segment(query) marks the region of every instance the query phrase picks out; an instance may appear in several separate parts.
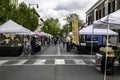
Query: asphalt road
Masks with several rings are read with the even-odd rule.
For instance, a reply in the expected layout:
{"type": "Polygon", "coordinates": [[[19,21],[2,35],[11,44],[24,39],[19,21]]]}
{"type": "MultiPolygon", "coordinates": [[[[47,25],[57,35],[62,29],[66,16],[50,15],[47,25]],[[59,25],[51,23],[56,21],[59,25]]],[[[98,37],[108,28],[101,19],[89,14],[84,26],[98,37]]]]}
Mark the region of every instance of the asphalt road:
{"type": "MultiPolygon", "coordinates": [[[[104,75],[95,69],[94,64],[94,56],[86,55],[82,55],[76,54],[75,55],[76,51],[75,49],[70,52],[71,53],[67,52],[66,53],[66,49],[62,47],[61,43],[60,45],[52,45],[48,47],[42,47],[42,49],[40,52],[33,56],[29,56],[11,57],[0,57],[0,80],[103,80],[104,75]]],[[[120,78],[120,69],[117,68],[119,67],[115,67],[114,75],[108,75],[106,80],[119,80],[120,78]]]]}

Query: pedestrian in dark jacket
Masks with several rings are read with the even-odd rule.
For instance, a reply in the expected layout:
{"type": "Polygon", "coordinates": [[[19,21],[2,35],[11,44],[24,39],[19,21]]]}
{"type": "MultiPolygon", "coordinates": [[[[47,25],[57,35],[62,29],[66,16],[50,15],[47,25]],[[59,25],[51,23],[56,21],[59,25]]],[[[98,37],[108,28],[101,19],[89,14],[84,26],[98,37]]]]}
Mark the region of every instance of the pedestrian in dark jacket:
{"type": "Polygon", "coordinates": [[[35,46],[36,48],[36,38],[34,37],[32,37],[31,44],[31,54],[34,55],[36,51],[35,46]]]}

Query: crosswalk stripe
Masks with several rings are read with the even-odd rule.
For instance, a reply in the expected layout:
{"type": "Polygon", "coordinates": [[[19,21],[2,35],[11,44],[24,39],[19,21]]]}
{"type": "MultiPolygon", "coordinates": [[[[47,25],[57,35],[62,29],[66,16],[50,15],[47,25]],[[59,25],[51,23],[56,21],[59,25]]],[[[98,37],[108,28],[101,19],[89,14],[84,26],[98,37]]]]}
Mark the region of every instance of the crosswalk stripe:
{"type": "Polygon", "coordinates": [[[17,63],[13,64],[14,65],[22,65],[26,62],[28,61],[26,60],[21,60],[17,63]]]}
{"type": "Polygon", "coordinates": [[[10,60],[0,60],[0,65],[1,65],[9,61],[10,60]]]}
{"type": "Polygon", "coordinates": [[[95,63],[95,60],[90,60],[94,63],[95,63]]]}
{"type": "Polygon", "coordinates": [[[81,59],[74,59],[73,62],[74,60],[75,64],[86,65],[86,63],[81,59]]]}
{"type": "Polygon", "coordinates": [[[34,65],[44,65],[46,61],[47,60],[41,60],[40,59],[36,60],[33,64],[34,65]]]}
{"type": "Polygon", "coordinates": [[[55,63],[53,64],[65,64],[65,60],[63,59],[55,59],[55,63]]]}
{"type": "MultiPolygon", "coordinates": [[[[14,65],[12,66],[16,65],[88,65],[90,61],[91,62],[93,63],[91,64],[95,64],[95,60],[94,59],[90,60],[82,59],[52,59],[48,60],[50,59],[42,59],[32,60],[28,59],[24,59],[22,60],[0,60],[0,66],[10,66],[14,65]],[[55,61],[51,64],[47,63],[49,64],[45,63],[48,61],[51,61],[49,60],[54,60],[55,61]],[[28,61],[32,63],[26,64],[26,63],[28,61]]],[[[117,66],[118,66],[119,62],[117,61],[115,61],[114,65],[117,66]]]]}

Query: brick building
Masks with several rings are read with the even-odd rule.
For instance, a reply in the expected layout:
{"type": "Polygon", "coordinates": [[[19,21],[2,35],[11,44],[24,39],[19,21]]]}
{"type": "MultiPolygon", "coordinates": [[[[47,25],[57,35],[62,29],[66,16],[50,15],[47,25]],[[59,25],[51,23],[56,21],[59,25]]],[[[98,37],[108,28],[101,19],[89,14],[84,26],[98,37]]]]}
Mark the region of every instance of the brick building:
{"type": "MultiPolygon", "coordinates": [[[[111,13],[116,11],[116,10],[120,9],[120,0],[98,0],[86,13],[86,23],[88,23],[88,25],[93,24],[94,21],[99,19],[111,13]]],[[[111,39],[109,40],[112,45],[116,46],[116,44],[119,48],[120,47],[120,30],[117,30],[117,31],[119,34],[119,35],[116,39],[115,36],[111,37],[111,39]],[[115,43],[116,42],[118,43],[115,43]]]]}
{"type": "Polygon", "coordinates": [[[93,23],[93,21],[97,20],[111,13],[116,11],[116,10],[120,9],[120,0],[98,0],[86,13],[86,21],[89,25],[93,23]]]}

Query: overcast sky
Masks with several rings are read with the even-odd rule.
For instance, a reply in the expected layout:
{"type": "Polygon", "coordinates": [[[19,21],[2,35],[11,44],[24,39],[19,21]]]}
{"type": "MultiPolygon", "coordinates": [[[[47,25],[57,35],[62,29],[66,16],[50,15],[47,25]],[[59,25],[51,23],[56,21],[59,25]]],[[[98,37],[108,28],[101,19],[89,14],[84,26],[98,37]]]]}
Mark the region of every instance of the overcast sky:
{"type": "Polygon", "coordinates": [[[58,18],[60,21],[62,25],[66,22],[63,20],[66,16],[67,15],[72,14],[70,13],[75,13],[79,15],[80,18],[84,21],[86,20],[86,16],[85,12],[94,4],[95,4],[96,1],[99,1],[97,0],[19,0],[19,3],[24,1],[26,4],[39,4],[39,9],[38,7],[37,11],[44,20],[51,17],[58,18]]]}

